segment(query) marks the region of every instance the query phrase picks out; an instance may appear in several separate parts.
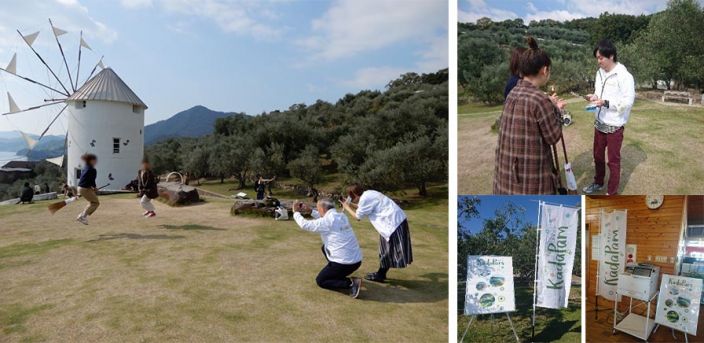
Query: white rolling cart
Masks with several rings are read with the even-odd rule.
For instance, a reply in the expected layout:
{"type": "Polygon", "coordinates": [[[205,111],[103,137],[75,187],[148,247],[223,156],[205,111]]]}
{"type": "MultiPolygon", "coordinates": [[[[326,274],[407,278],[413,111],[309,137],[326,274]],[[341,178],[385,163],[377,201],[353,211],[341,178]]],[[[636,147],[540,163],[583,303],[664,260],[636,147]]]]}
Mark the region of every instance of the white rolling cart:
{"type": "Polygon", "coordinates": [[[651,304],[658,296],[658,283],[660,271],[659,267],[650,265],[640,264],[639,265],[627,267],[625,272],[619,275],[614,307],[613,334],[620,331],[641,339],[647,342],[650,335],[656,326],[654,318],[651,318],[651,304]],[[620,296],[630,297],[628,310],[625,314],[625,316],[619,323],[618,318],[618,304],[620,296]],[[634,299],[642,304],[646,304],[646,312],[645,316],[637,314],[632,312],[634,299]]]}

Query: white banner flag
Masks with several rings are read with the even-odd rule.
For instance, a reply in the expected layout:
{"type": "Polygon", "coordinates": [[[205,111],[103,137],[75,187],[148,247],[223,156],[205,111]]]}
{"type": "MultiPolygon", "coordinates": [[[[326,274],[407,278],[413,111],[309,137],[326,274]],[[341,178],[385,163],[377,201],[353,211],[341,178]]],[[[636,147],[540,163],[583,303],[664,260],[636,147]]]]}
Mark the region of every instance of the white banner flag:
{"type": "Polygon", "coordinates": [[[693,335],[697,335],[697,327],[700,307],[700,303],[702,288],[702,279],[693,278],[663,274],[658,300],[655,318],[655,322],[693,335]]]}
{"type": "Polygon", "coordinates": [[[571,284],[578,227],[579,209],[570,207],[558,206],[541,203],[540,228],[540,240],[538,262],[538,271],[536,277],[537,282],[536,286],[537,296],[536,306],[555,309],[567,307],[571,284]]]}
{"type": "Polygon", "coordinates": [[[606,213],[602,211],[600,221],[601,226],[600,231],[601,255],[598,279],[599,281],[597,294],[609,300],[615,300],[615,295],[617,290],[618,276],[624,271],[625,265],[627,214],[626,210],[616,210],[610,213],[606,213]]]}
{"type": "Polygon", "coordinates": [[[512,257],[506,256],[468,256],[467,263],[467,278],[465,300],[465,315],[471,315],[508,312],[515,311],[515,300],[512,261],[512,257]]]}

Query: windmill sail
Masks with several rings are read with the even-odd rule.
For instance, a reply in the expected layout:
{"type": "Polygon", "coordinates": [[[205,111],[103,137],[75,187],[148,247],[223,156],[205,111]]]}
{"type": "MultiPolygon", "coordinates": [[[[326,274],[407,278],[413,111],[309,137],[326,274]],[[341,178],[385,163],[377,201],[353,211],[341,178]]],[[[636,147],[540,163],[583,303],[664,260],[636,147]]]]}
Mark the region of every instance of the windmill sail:
{"type": "Polygon", "coordinates": [[[20,112],[21,110],[17,105],[15,101],[9,92],[7,92],[9,107],[9,112],[7,113],[13,113],[20,112]]]}
{"type": "Polygon", "coordinates": [[[85,48],[92,51],[92,49],[85,41],[81,36],[80,41],[80,45],[85,48]]]}
{"type": "Polygon", "coordinates": [[[21,131],[19,131],[22,137],[30,150],[31,150],[35,147],[38,142],[33,138],[27,134],[21,131]]]}
{"type": "Polygon", "coordinates": [[[60,156],[46,159],[46,161],[47,161],[60,167],[63,167],[64,154],[60,156]]]}
{"type": "Polygon", "coordinates": [[[36,39],[40,32],[41,31],[37,31],[37,32],[31,34],[25,35],[21,35],[22,37],[28,45],[32,46],[32,45],[36,39]]]}
{"type": "Polygon", "coordinates": [[[5,69],[5,71],[6,71],[12,74],[16,74],[16,53],[14,53],[12,58],[11,60],[5,69]]]}
{"type": "Polygon", "coordinates": [[[67,33],[67,31],[57,28],[52,25],[53,32],[56,37],[60,36],[67,33]]]}

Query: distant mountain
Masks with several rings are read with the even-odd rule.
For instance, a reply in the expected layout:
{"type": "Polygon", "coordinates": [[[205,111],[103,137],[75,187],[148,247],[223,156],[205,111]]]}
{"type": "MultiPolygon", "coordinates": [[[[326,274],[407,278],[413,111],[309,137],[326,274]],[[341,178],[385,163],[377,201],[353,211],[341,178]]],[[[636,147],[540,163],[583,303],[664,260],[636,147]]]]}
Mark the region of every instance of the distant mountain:
{"type": "MultiPolygon", "coordinates": [[[[39,158],[54,157],[63,154],[65,137],[57,135],[45,135],[34,148],[30,158],[39,158]]],[[[28,148],[26,143],[18,131],[5,131],[0,133],[0,151],[15,152],[19,155],[26,156],[28,152],[28,148]]],[[[37,135],[30,134],[31,138],[38,139],[37,135]]]]}
{"type": "Polygon", "coordinates": [[[145,126],[145,145],[156,143],[172,137],[199,137],[213,133],[214,125],[216,119],[229,116],[234,113],[230,113],[213,111],[203,106],[199,105],[178,113],[167,119],[145,126]]]}

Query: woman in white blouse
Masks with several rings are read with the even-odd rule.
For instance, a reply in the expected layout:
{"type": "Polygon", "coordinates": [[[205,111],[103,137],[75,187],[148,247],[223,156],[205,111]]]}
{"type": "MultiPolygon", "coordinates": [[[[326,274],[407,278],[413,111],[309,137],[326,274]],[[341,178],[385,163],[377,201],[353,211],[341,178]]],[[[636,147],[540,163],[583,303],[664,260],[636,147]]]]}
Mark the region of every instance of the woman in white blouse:
{"type": "Polygon", "coordinates": [[[400,207],[391,199],[378,191],[370,190],[364,190],[359,184],[348,186],[347,191],[349,197],[347,201],[341,201],[344,209],[359,221],[367,216],[374,227],[380,235],[379,248],[380,265],[378,271],[369,273],[364,277],[368,280],[378,282],[385,282],[389,268],[403,268],[412,263],[413,258],[410,233],[406,215],[400,207]]]}

